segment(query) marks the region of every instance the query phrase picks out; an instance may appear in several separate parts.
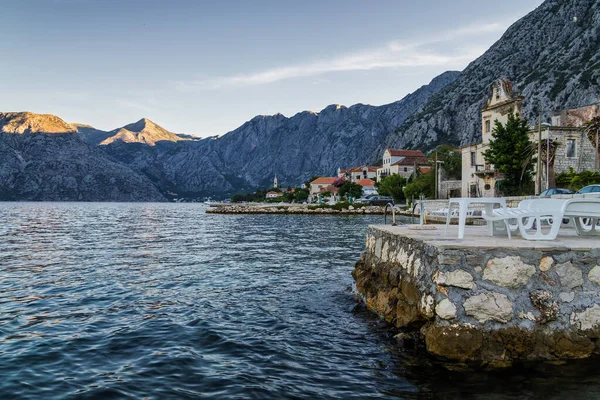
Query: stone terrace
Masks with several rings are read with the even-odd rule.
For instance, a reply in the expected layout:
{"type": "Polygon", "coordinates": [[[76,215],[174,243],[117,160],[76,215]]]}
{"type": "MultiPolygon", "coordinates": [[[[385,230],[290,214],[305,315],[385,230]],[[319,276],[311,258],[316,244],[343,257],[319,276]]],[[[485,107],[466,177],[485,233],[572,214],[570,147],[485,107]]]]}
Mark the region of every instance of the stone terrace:
{"type": "Polygon", "coordinates": [[[487,228],[479,226],[467,227],[464,240],[457,240],[456,226],[450,226],[448,236],[444,236],[443,225],[431,230],[413,230],[408,226],[371,226],[368,233],[366,250],[353,272],[357,290],[369,308],[398,328],[418,333],[430,353],[447,359],[504,365],[519,360],[583,358],[600,353],[597,343],[600,336],[600,244],[599,238],[578,237],[573,230],[563,229],[556,241],[529,241],[516,237],[512,239],[487,236],[487,228]]]}

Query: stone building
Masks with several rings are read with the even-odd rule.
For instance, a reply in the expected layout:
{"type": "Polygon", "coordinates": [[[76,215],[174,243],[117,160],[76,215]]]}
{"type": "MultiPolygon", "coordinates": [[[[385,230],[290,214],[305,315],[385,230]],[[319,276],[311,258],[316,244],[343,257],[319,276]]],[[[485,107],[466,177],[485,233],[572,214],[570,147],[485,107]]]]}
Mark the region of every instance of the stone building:
{"type": "Polygon", "coordinates": [[[338,169],[338,177],[343,178],[347,181],[358,183],[358,181],[365,179],[377,179],[377,171],[378,167],[372,166],[362,166],[360,167],[355,167],[347,169],[338,169]]]}
{"type": "Polygon", "coordinates": [[[482,142],[462,148],[462,197],[496,197],[496,179],[500,177],[495,172],[493,165],[486,163],[483,154],[489,147],[489,143],[492,138],[493,125],[496,120],[503,124],[507,122],[509,113],[512,112],[521,116],[521,110],[524,97],[514,93],[511,82],[507,79],[502,78],[495,81],[490,87],[487,101],[482,110],[482,142]]]}
{"type": "Polygon", "coordinates": [[[421,168],[422,173],[423,172],[422,168],[430,168],[429,162],[424,153],[418,150],[404,150],[386,149],[383,154],[382,167],[377,169],[377,181],[379,182],[388,175],[396,174],[408,179],[415,171],[416,168],[421,168]]]}
{"type": "MultiPolygon", "coordinates": [[[[498,195],[496,188],[496,180],[502,178],[501,174],[496,172],[493,165],[486,163],[483,154],[489,147],[489,143],[492,138],[493,125],[496,120],[505,124],[511,111],[521,116],[521,108],[524,97],[517,94],[513,91],[511,83],[508,79],[503,78],[495,81],[490,87],[487,101],[482,110],[482,142],[462,148],[462,183],[461,192],[463,197],[493,197],[498,195]]],[[[600,114],[600,104],[595,104],[575,109],[564,110],[557,113],[551,118],[552,123],[542,127],[541,134],[542,146],[550,135],[551,142],[558,142],[553,165],[556,173],[567,171],[571,167],[577,172],[593,169],[596,153],[585,132],[585,124],[593,117],[600,114]]],[[[543,157],[541,161],[542,166],[541,173],[541,188],[537,188],[538,193],[544,190],[547,186],[546,161],[543,157]]],[[[538,143],[539,125],[530,127],[530,138],[533,143],[538,143]]]]}

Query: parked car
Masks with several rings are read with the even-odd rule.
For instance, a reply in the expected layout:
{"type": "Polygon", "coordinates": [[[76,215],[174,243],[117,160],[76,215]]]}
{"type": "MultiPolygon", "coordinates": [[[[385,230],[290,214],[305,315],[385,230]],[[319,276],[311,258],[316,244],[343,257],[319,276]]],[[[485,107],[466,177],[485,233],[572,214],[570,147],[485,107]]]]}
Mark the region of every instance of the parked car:
{"type": "Polygon", "coordinates": [[[580,194],[596,194],[596,193],[600,194],[600,184],[594,184],[584,187],[575,193],[580,194]]]}
{"type": "Polygon", "coordinates": [[[364,196],[354,200],[354,203],[365,204],[369,204],[369,202],[372,197],[376,197],[378,195],[368,195],[364,196]]]}
{"type": "Polygon", "coordinates": [[[547,189],[541,193],[540,193],[539,197],[549,197],[553,195],[566,194],[572,194],[576,193],[574,191],[570,189],[560,188],[550,188],[552,189],[547,189]]]}
{"type": "Polygon", "coordinates": [[[393,198],[389,196],[384,196],[376,195],[369,198],[367,203],[365,204],[380,206],[384,206],[389,203],[394,204],[394,202],[393,198]]]}

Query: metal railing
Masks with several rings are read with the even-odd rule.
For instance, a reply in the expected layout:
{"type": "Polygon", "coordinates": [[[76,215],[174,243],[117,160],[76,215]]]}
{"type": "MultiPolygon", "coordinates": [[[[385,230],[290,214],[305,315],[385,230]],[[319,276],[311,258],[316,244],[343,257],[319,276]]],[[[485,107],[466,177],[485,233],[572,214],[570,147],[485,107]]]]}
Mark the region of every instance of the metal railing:
{"type": "Polygon", "coordinates": [[[384,209],[384,225],[387,224],[387,213],[388,207],[390,207],[392,212],[392,226],[397,226],[395,210],[394,205],[391,203],[387,203],[384,209]]]}

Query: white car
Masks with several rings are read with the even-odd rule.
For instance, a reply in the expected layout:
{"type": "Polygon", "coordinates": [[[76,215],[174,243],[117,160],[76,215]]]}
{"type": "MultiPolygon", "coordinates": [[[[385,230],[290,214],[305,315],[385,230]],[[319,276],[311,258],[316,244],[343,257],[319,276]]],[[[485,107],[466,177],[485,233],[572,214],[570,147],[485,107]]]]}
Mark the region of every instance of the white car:
{"type": "Polygon", "coordinates": [[[600,196],[600,184],[595,184],[584,187],[575,193],[579,194],[599,194],[600,196]]]}

